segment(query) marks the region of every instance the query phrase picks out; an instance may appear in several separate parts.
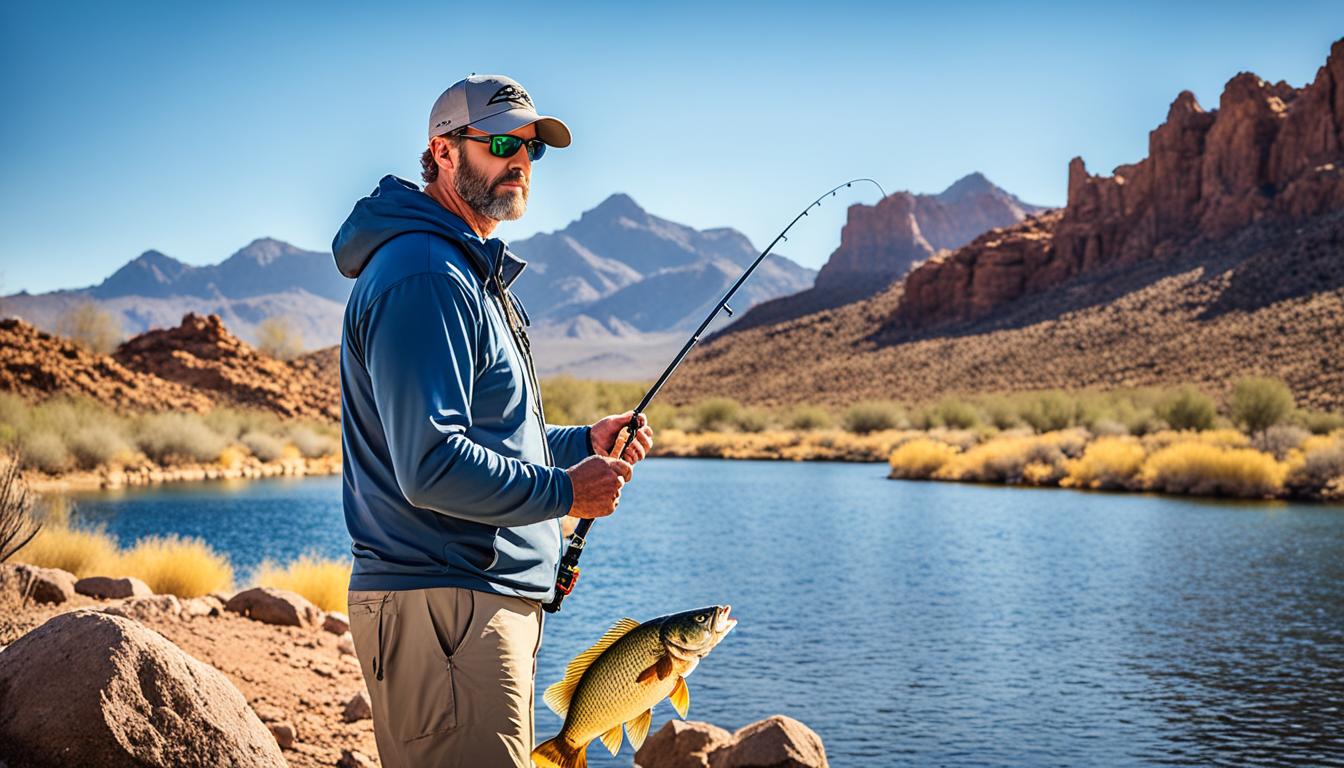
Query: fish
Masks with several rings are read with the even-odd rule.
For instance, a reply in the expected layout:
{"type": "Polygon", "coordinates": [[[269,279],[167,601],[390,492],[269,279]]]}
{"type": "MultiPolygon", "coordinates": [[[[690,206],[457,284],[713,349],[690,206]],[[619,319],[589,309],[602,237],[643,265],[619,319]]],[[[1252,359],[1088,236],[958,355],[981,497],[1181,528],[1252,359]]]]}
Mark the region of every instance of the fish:
{"type": "Polygon", "coordinates": [[[543,698],[548,707],[565,721],[558,735],[536,746],[531,755],[535,764],[544,768],[586,768],[586,749],[596,737],[615,756],[622,745],[622,725],[631,744],[638,750],[647,738],[654,706],[667,697],[683,719],[689,709],[689,692],[685,679],[699,663],[738,623],[730,615],[731,605],[720,605],[664,616],[642,623],[626,617],[617,622],[596,644],[570,661],[563,679],[546,689],[543,698]]]}

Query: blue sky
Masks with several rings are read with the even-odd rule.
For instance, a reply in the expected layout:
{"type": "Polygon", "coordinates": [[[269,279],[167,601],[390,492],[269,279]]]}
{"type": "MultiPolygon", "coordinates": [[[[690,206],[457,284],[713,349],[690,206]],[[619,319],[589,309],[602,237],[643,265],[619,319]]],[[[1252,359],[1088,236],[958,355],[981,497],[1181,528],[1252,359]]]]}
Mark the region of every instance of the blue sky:
{"type": "MultiPolygon", "coordinates": [[[[934,192],[974,170],[1030,202],[1063,204],[1068,159],[1080,154],[1094,173],[1135,161],[1178,91],[1189,88],[1206,108],[1215,108],[1223,83],[1242,69],[1299,86],[1311,80],[1344,27],[1344,2],[1077,4],[1031,3],[678,3],[640,9],[634,4],[577,3],[349,4],[42,3],[6,1],[0,11],[0,91],[8,117],[0,122],[0,293],[91,285],[150,247],[194,264],[218,262],[256,237],[270,236],[323,251],[352,204],[388,172],[416,179],[430,105],[446,85],[474,71],[508,73],[526,86],[541,110],[567,120],[576,142],[537,163],[528,214],[498,231],[507,240],[559,228],[615,191],[625,192],[653,213],[698,227],[734,226],[762,247],[812,198],[850,176],[873,176],[889,189],[934,192]]],[[[782,253],[817,268],[839,241],[844,204],[830,204],[795,229],[782,253]]],[[[848,202],[875,202],[870,188],[854,192],[848,202]]]]}

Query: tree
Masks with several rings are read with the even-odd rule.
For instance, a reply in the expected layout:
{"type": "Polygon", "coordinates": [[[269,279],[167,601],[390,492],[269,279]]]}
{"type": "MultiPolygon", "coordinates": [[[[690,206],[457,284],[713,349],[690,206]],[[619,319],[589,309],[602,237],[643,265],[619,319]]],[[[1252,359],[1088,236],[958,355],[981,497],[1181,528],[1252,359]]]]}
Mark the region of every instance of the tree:
{"type": "Polygon", "coordinates": [[[124,333],[119,316],[105,310],[92,300],[84,300],[74,305],[59,317],[57,324],[57,334],[66,337],[97,354],[110,354],[124,338],[124,333]]]}
{"type": "Polygon", "coordinates": [[[257,328],[257,346],[260,351],[276,359],[285,360],[292,359],[303,352],[303,342],[301,333],[287,316],[272,316],[262,321],[257,328]]]}
{"type": "Polygon", "coordinates": [[[1174,429],[1183,430],[1207,430],[1213,426],[1216,416],[1216,409],[1213,400],[1196,388],[1187,386],[1182,388],[1164,398],[1157,408],[1158,415],[1174,429]]]}
{"type": "Polygon", "coordinates": [[[1295,401],[1289,388],[1280,380],[1263,377],[1244,377],[1236,382],[1231,401],[1231,415],[1234,421],[1243,425],[1248,432],[1257,434],[1282,421],[1294,411],[1295,401]]]}

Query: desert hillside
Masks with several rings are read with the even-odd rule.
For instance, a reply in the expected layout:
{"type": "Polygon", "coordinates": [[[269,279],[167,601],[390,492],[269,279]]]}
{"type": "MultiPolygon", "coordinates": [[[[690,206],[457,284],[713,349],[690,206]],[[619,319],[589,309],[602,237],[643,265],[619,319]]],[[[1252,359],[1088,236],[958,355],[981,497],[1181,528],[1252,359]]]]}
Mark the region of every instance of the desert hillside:
{"type": "Polygon", "coordinates": [[[1344,397],[1344,208],[1344,40],[1337,42],[1313,82],[1299,89],[1242,72],[1228,82],[1217,110],[1205,111],[1187,91],[1174,100],[1166,122],[1151,132],[1149,157],[1104,176],[1091,176],[1077,157],[1070,164],[1068,206],[1031,216],[1016,225],[990,231],[951,253],[934,257],[871,299],[722,337],[694,353],[668,387],[668,396],[681,403],[718,393],[752,403],[844,403],[863,398],[929,399],[940,395],[1013,389],[1111,387],[1194,382],[1222,394],[1236,375],[1265,374],[1284,379],[1302,404],[1337,410],[1344,397]]]}

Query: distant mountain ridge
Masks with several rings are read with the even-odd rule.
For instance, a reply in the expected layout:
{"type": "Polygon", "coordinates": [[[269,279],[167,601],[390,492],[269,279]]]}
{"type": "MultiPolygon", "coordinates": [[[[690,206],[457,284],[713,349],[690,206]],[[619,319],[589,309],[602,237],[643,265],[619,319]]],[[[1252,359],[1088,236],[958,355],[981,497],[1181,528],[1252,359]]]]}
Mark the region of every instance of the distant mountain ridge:
{"type": "Polygon", "coordinates": [[[874,295],[901,278],[913,267],[939,254],[963,246],[984,233],[999,227],[1010,226],[1047,209],[1024,201],[992,183],[985,175],[975,171],[959,179],[937,194],[917,194],[903,190],[889,195],[874,205],[850,205],[838,248],[831,254],[810,290],[762,303],[723,332],[730,333],[781,322],[845,304],[874,295]]]}

